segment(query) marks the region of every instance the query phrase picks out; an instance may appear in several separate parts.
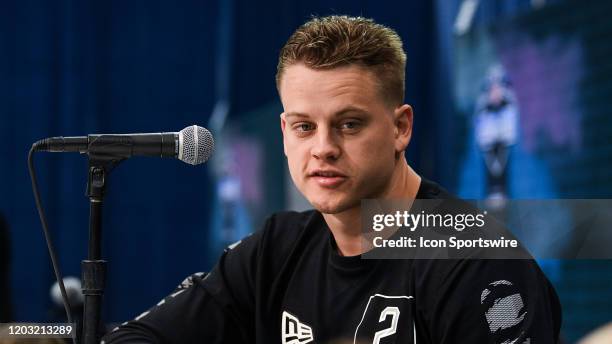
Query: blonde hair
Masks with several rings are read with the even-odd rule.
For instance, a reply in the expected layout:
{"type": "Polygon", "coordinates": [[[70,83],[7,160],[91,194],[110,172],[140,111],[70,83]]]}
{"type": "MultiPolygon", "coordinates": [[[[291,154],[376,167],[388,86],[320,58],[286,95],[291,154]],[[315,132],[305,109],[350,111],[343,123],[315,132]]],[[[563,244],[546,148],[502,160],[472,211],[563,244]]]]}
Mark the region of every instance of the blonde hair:
{"type": "Polygon", "coordinates": [[[382,87],[381,92],[393,103],[402,104],[404,100],[406,56],[402,46],[401,38],[394,30],[363,17],[335,16],[315,17],[298,28],[290,37],[281,50],[277,67],[276,84],[279,91],[282,76],[287,67],[300,62],[313,69],[329,69],[349,65],[358,65],[373,71],[382,87]]]}

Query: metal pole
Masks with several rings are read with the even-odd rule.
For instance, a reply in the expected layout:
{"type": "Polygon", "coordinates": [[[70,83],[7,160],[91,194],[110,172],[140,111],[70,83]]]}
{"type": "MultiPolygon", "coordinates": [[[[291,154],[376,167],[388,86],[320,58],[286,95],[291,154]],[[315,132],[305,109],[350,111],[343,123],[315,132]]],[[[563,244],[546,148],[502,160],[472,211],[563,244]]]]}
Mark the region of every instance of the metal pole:
{"type": "Polygon", "coordinates": [[[89,241],[88,250],[88,259],[81,262],[84,300],[83,321],[83,344],[98,344],[100,340],[100,335],[99,331],[100,325],[102,299],[106,272],[106,261],[101,260],[101,243],[102,211],[105,182],[105,169],[90,162],[88,192],[90,200],[89,241]]]}

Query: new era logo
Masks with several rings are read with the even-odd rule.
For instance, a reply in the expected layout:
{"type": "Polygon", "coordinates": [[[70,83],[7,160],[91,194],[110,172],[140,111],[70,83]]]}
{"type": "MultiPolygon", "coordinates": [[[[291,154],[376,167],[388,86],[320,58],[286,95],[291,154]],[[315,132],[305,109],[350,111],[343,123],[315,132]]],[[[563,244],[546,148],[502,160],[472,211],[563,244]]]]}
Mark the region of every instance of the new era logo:
{"type": "Polygon", "coordinates": [[[301,322],[294,316],[285,311],[284,311],[282,315],[282,344],[303,344],[308,343],[313,341],[313,332],[311,327],[301,322]]]}

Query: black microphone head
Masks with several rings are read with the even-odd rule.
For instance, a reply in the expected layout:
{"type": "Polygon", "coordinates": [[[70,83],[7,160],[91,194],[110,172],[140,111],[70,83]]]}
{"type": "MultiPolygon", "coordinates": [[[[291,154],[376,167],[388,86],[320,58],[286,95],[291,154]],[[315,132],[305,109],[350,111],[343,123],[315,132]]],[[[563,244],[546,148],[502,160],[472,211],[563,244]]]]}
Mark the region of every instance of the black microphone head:
{"type": "Polygon", "coordinates": [[[214,140],[212,134],[205,128],[196,125],[192,125],[183,129],[179,132],[179,136],[178,159],[189,164],[196,165],[206,162],[212,154],[214,149],[214,140]]]}

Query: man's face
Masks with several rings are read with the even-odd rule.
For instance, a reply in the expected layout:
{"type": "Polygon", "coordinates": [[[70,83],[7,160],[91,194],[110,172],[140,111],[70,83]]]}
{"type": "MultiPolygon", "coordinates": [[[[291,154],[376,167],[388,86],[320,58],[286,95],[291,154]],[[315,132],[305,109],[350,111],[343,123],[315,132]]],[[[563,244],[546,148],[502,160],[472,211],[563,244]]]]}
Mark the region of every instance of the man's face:
{"type": "Polygon", "coordinates": [[[281,119],[285,153],[292,178],[296,186],[314,207],[324,213],[335,214],[359,206],[361,199],[381,197],[387,190],[397,162],[396,155],[406,147],[408,141],[398,133],[397,119],[401,108],[410,110],[409,106],[394,108],[382,95],[376,79],[372,72],[355,65],[325,70],[311,69],[302,64],[288,66],[282,77],[280,88],[281,99],[284,110],[281,119]]]}

